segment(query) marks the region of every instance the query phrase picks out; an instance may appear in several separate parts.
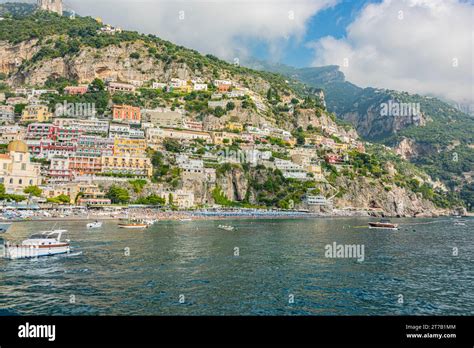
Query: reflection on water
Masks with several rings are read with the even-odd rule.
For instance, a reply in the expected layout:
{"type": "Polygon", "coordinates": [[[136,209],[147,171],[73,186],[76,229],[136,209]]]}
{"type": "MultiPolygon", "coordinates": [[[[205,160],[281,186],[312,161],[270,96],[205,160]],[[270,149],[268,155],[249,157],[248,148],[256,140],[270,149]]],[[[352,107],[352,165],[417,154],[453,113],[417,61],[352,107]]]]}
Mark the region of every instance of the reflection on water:
{"type": "MultiPolygon", "coordinates": [[[[399,219],[402,229],[398,231],[370,230],[366,228],[367,219],[342,219],[282,220],[241,220],[225,222],[237,228],[232,233],[218,229],[219,221],[180,222],[162,222],[145,231],[117,229],[115,222],[105,222],[102,230],[87,230],[84,222],[67,222],[59,227],[70,230],[66,237],[71,240],[74,248],[71,254],[30,260],[0,260],[0,315],[20,314],[61,315],[368,315],[399,314],[468,315],[474,312],[474,277],[472,263],[474,259],[473,220],[468,220],[466,226],[454,226],[451,219],[428,220],[399,219]],[[355,259],[331,259],[325,257],[325,245],[334,243],[364,245],[365,261],[359,262],[355,259]],[[453,248],[458,248],[459,256],[453,256],[453,248]],[[398,303],[399,295],[403,295],[403,303],[398,303]]],[[[14,224],[3,237],[10,240],[22,240],[35,231],[51,228],[50,223],[29,222],[14,224]]]]}

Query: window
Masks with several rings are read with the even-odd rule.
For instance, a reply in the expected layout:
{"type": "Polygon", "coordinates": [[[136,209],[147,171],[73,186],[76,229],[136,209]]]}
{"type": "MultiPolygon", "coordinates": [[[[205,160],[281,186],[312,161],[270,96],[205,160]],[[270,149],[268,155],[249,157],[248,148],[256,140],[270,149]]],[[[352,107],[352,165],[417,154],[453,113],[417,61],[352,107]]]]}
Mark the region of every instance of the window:
{"type": "Polygon", "coordinates": [[[26,165],[24,162],[21,166],[21,170],[23,171],[26,171],[26,165]]]}

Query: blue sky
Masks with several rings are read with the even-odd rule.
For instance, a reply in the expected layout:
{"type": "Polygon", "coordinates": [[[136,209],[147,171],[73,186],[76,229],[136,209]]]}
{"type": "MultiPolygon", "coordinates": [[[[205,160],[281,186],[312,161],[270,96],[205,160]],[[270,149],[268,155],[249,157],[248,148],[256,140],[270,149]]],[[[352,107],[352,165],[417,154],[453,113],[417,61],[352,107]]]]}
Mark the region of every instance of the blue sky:
{"type": "Polygon", "coordinates": [[[210,53],[230,61],[253,57],[299,67],[333,65],[338,65],[348,80],[358,85],[393,89],[442,97],[446,99],[474,105],[473,26],[474,0],[98,0],[65,0],[66,6],[79,14],[102,18],[107,23],[127,29],[153,34],[177,44],[197,50],[204,54],[210,53]],[[294,18],[288,18],[291,11],[294,18]]]}
{"type": "MultiPolygon", "coordinates": [[[[366,5],[370,3],[379,3],[381,0],[374,0],[370,1],[364,0],[341,0],[336,5],[319,12],[308,21],[307,30],[302,40],[294,43],[289,50],[285,50],[287,53],[278,58],[279,62],[296,67],[306,67],[311,65],[313,58],[313,49],[307,47],[306,43],[312,41],[319,39],[326,36],[331,36],[338,39],[343,38],[346,34],[346,28],[355,18],[361,9],[366,5]]],[[[272,60],[272,56],[269,56],[267,46],[259,43],[254,45],[253,50],[255,56],[260,59],[265,60],[272,60]]]]}

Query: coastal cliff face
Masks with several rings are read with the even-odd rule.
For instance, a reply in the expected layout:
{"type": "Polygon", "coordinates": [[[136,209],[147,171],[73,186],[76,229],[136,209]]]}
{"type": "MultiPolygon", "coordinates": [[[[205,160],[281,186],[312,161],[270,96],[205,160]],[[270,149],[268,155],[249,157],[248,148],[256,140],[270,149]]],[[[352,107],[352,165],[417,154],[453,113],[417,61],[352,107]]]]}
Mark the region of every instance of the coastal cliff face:
{"type": "Polygon", "coordinates": [[[12,44],[5,42],[0,41],[0,72],[7,75],[11,73],[15,73],[23,63],[23,62],[28,61],[36,54],[39,49],[36,45],[39,40],[28,40],[30,41],[25,41],[18,44],[12,44]]]}
{"type": "Polygon", "coordinates": [[[0,67],[9,68],[8,72],[12,74],[9,81],[13,86],[26,85],[43,85],[49,77],[61,77],[72,80],[76,80],[80,83],[87,83],[97,78],[103,79],[112,78],[121,81],[135,80],[140,81],[154,79],[158,80],[176,77],[183,79],[188,79],[194,76],[193,72],[184,64],[172,63],[165,67],[163,62],[158,61],[147,54],[145,45],[140,42],[129,44],[112,45],[99,49],[88,47],[82,47],[79,53],[75,55],[55,58],[51,60],[44,60],[29,65],[17,66],[13,63],[19,59],[23,62],[30,60],[43,45],[37,45],[37,41],[32,41],[14,46],[4,42],[0,43],[2,52],[7,53],[0,56],[0,67]],[[129,56],[133,53],[140,53],[140,58],[134,59],[129,56]]]}
{"type": "Polygon", "coordinates": [[[349,181],[347,178],[338,178],[337,183],[340,188],[345,192],[341,198],[335,198],[334,205],[340,208],[356,207],[359,209],[379,209],[386,216],[397,216],[404,217],[432,215],[437,210],[432,202],[424,199],[421,195],[396,186],[385,186],[373,181],[371,181],[364,177],[359,177],[349,181]]]}
{"type": "Polygon", "coordinates": [[[249,181],[247,176],[245,172],[240,168],[233,168],[230,170],[223,174],[218,176],[217,186],[220,187],[227,198],[232,201],[241,202],[245,199],[247,192],[249,189],[249,181]]]}
{"type": "Polygon", "coordinates": [[[379,139],[383,137],[394,133],[413,125],[418,126],[422,126],[426,124],[426,116],[422,113],[416,116],[387,116],[381,114],[381,108],[379,104],[375,105],[371,105],[365,112],[353,111],[346,112],[341,114],[340,118],[352,124],[357,130],[357,131],[362,137],[370,139],[379,139]]]}
{"type": "Polygon", "coordinates": [[[416,141],[416,140],[404,137],[399,141],[399,142],[394,149],[396,153],[404,159],[408,160],[412,160],[422,156],[430,155],[439,151],[440,150],[436,147],[429,144],[424,144],[416,141]]]}

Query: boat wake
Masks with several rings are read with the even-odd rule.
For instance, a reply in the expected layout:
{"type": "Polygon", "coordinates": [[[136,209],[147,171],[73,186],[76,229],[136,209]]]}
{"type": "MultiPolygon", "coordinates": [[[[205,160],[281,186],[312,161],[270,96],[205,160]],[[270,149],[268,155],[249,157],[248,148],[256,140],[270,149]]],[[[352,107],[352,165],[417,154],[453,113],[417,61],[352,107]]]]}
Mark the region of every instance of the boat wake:
{"type": "Polygon", "coordinates": [[[67,257],[73,257],[82,255],[84,253],[81,251],[77,251],[79,252],[74,252],[67,254],[62,255],[62,256],[67,257]]]}

